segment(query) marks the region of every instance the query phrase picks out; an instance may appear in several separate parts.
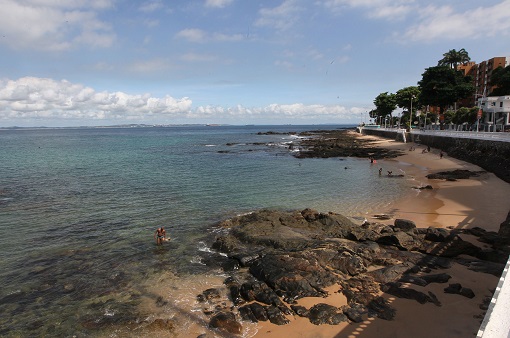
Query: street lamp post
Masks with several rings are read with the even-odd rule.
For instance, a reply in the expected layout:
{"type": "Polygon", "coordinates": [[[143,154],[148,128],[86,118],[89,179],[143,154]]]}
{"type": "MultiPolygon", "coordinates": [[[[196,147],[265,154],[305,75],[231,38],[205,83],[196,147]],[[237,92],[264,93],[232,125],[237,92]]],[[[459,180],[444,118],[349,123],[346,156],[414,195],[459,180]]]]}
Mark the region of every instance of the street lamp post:
{"type": "MultiPolygon", "coordinates": [[[[476,132],[479,132],[479,128],[480,122],[482,115],[480,111],[481,110],[482,110],[481,106],[481,102],[480,101],[478,105],[479,109],[479,110],[477,114],[477,128],[476,132]]],[[[482,94],[475,93],[474,96],[475,96],[475,101],[477,100],[476,98],[479,96],[483,97],[481,98],[486,97],[482,94]]]]}
{"type": "Polygon", "coordinates": [[[429,108],[428,104],[427,106],[426,114],[424,124],[424,130],[426,130],[427,121],[427,117],[429,108]]]}
{"type": "Polygon", "coordinates": [[[495,113],[496,115],[495,108],[495,103],[494,101],[493,110],[493,132],[496,132],[496,118],[495,113]]]}
{"type": "Polygon", "coordinates": [[[415,97],[414,95],[411,95],[410,106],[410,113],[409,128],[409,132],[411,132],[412,126],[411,128],[412,124],[412,118],[413,112],[412,108],[413,100],[415,97]]]}

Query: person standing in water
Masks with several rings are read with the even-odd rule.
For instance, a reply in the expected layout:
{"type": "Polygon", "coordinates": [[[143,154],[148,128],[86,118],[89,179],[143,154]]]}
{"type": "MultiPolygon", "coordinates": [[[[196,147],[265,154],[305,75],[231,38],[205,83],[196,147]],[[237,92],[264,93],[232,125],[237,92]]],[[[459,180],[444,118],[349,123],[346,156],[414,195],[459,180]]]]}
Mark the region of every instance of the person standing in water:
{"type": "Polygon", "coordinates": [[[157,229],[154,235],[155,240],[157,245],[162,245],[164,240],[165,242],[166,240],[166,232],[163,226],[161,226],[161,227],[157,229]]]}

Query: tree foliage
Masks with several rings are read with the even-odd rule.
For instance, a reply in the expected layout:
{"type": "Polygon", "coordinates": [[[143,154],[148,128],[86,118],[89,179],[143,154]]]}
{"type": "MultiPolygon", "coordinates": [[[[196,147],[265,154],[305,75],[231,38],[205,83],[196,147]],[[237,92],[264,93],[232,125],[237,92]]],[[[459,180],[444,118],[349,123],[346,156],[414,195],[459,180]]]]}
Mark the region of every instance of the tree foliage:
{"type": "Polygon", "coordinates": [[[396,103],[395,94],[385,92],[380,94],[375,98],[374,103],[376,107],[375,111],[377,116],[386,117],[384,116],[390,115],[391,117],[392,112],[396,109],[397,105],[396,103]]]}
{"type": "Polygon", "coordinates": [[[461,99],[469,97],[473,93],[474,88],[470,77],[465,77],[461,72],[446,66],[438,66],[427,68],[422,75],[422,79],[418,82],[420,91],[419,100],[422,105],[440,106],[441,114],[445,108],[461,99]]]}
{"type": "Polygon", "coordinates": [[[467,51],[463,48],[458,51],[454,49],[451,50],[446,53],[443,54],[443,58],[442,59],[438,61],[438,66],[447,66],[451,68],[452,69],[456,70],[458,65],[466,63],[470,61],[470,58],[467,51]]]}
{"type": "Polygon", "coordinates": [[[510,66],[504,67],[506,68],[500,67],[496,68],[492,73],[491,80],[491,85],[497,86],[490,95],[495,96],[502,96],[510,94],[510,66]]]}
{"type": "Polygon", "coordinates": [[[396,103],[400,108],[407,109],[408,111],[415,110],[418,106],[418,99],[420,92],[419,87],[415,86],[410,86],[401,89],[397,91],[395,95],[396,103]],[[411,108],[411,104],[414,106],[411,108]]]}

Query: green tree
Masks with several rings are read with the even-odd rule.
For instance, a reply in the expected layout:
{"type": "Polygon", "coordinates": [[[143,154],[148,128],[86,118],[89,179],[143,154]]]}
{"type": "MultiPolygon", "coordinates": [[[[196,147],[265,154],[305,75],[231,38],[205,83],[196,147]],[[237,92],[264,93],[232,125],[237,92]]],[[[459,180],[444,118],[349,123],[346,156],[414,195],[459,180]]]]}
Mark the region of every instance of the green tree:
{"type": "Polygon", "coordinates": [[[443,58],[442,59],[438,61],[438,66],[447,66],[451,68],[456,70],[458,65],[466,63],[470,61],[470,58],[467,51],[463,48],[458,51],[454,49],[451,50],[446,53],[443,54],[443,58]]]}
{"type": "MultiPolygon", "coordinates": [[[[412,118],[417,107],[419,107],[418,99],[420,92],[419,87],[415,86],[411,86],[400,89],[396,92],[395,96],[396,104],[401,108],[406,109],[409,113],[409,125],[413,124],[412,118]]],[[[407,121],[407,118],[404,120],[407,121]]]]}
{"type": "Polygon", "coordinates": [[[377,116],[383,117],[384,118],[388,115],[390,115],[390,120],[392,116],[392,112],[396,109],[397,105],[396,104],[395,94],[385,92],[380,94],[375,98],[374,103],[376,107],[377,116]]]}
{"type": "Polygon", "coordinates": [[[470,77],[465,77],[461,72],[446,66],[428,67],[422,75],[422,79],[418,83],[420,91],[419,100],[422,105],[438,106],[441,114],[449,106],[461,99],[469,97],[473,93],[474,88],[470,77]]]}
{"type": "Polygon", "coordinates": [[[497,86],[491,93],[490,95],[495,96],[502,96],[510,94],[510,66],[504,67],[499,67],[493,70],[491,77],[491,85],[497,86]]]}

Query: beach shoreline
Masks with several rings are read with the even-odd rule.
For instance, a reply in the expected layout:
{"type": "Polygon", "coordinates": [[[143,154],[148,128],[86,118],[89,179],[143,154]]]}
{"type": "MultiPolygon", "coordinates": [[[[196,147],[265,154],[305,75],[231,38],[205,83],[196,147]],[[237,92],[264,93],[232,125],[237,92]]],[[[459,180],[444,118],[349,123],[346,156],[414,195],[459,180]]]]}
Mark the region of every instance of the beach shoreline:
{"type": "MultiPolygon", "coordinates": [[[[430,152],[422,152],[426,147],[411,143],[407,144],[373,136],[358,135],[357,137],[373,141],[377,147],[382,147],[392,150],[402,151],[404,155],[388,159],[378,159],[376,163],[366,165],[376,165],[382,169],[381,179],[394,179],[385,176],[384,165],[400,166],[405,173],[404,179],[414,180],[417,188],[430,185],[433,189],[415,189],[380,212],[392,217],[388,220],[379,222],[392,225],[395,219],[399,218],[414,221],[419,228],[432,228],[464,229],[478,227],[489,231],[497,232],[501,223],[505,220],[510,209],[510,202],[507,197],[510,193],[510,185],[489,172],[467,180],[452,181],[427,179],[426,174],[459,169],[475,171],[483,171],[479,166],[452,158],[446,154],[441,158],[437,149],[430,149],[430,152]]],[[[450,274],[452,278],[449,283],[458,283],[473,290],[475,297],[471,299],[457,295],[446,294],[443,290],[449,284],[431,284],[424,288],[409,284],[403,286],[426,292],[433,292],[439,299],[442,305],[420,304],[413,300],[397,298],[387,294],[381,293],[397,311],[396,319],[392,321],[370,318],[361,323],[342,323],[338,325],[313,325],[307,318],[293,317],[288,325],[279,326],[266,322],[259,322],[259,327],[254,337],[279,337],[284,335],[295,337],[365,337],[462,337],[475,336],[483,319],[486,303],[490,300],[500,277],[470,270],[465,266],[455,263],[452,267],[438,271],[450,274]]],[[[297,303],[308,307],[319,302],[333,305],[338,307],[345,305],[346,299],[339,291],[337,285],[328,288],[329,294],[328,298],[302,299],[297,303]]],[[[484,246],[477,239],[467,235],[462,235],[463,240],[472,241],[475,245],[484,246]]]]}

